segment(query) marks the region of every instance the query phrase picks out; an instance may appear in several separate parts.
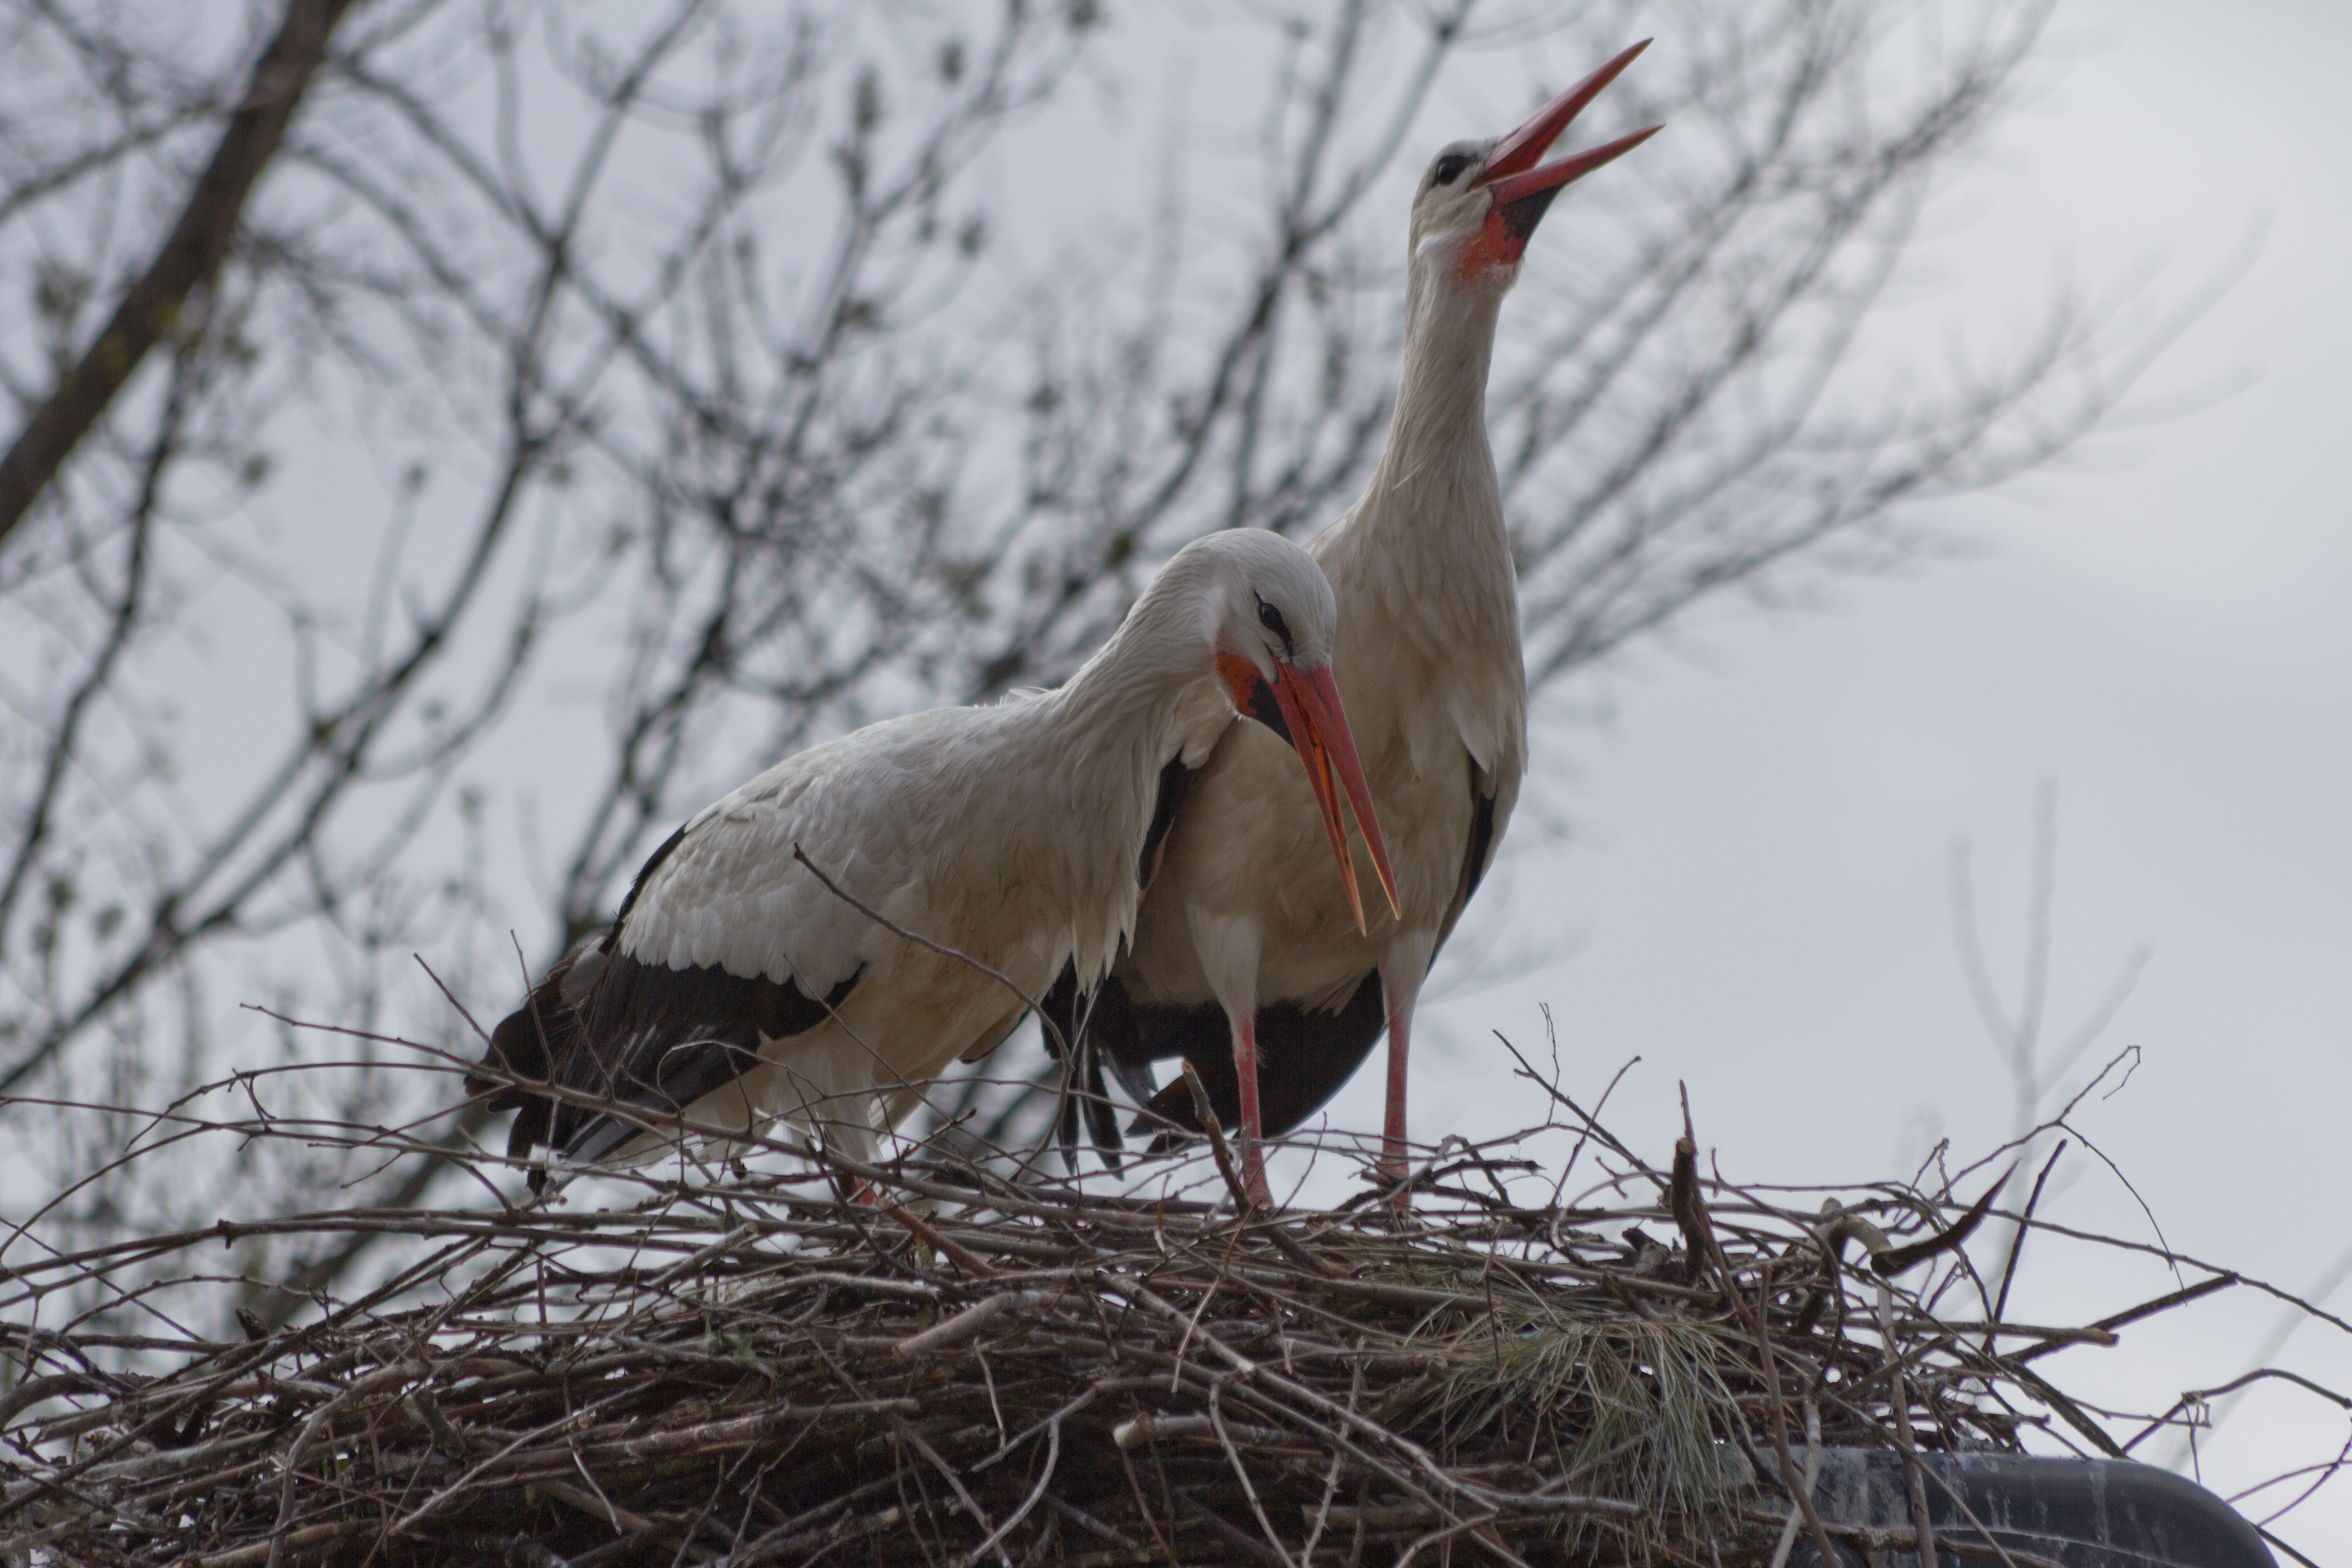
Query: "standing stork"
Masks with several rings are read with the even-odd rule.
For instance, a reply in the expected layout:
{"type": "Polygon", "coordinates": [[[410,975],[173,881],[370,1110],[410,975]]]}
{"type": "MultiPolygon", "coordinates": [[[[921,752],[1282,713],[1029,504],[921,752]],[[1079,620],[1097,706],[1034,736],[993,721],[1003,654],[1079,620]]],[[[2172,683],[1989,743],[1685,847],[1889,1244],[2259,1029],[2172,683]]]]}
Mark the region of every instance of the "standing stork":
{"type": "Polygon", "coordinates": [[[1192,1102],[1180,1084],[1154,1095],[1150,1062],[1180,1054],[1198,1067],[1220,1116],[1242,1131],[1253,1199],[1266,1201],[1258,1139],[1302,1122],[1353,1073],[1385,1027],[1389,1047],[1382,1169],[1404,1174],[1407,1058],[1415,997],[1433,959],[1482,878],[1513,809],[1526,762],[1526,694],[1513,563],[1483,403],[1497,317],[1533,230],[1561,187],[1646,141],[1655,126],[1547,166],[1538,162],[1580,111],[1647,46],[1633,46],[1499,141],[1455,142],[1433,160],[1412,205],[1404,361],[1386,448],[1362,498],[1309,544],[1341,606],[1337,663],[1376,805],[1392,837],[1395,910],[1361,926],[1328,868],[1316,865],[1317,826],[1280,788],[1285,755],[1245,725],[1225,733],[1197,776],[1171,774],[1162,800],[1181,803],[1129,951],[1093,994],[1066,973],[1050,1003],[1095,1091],[1094,1139],[1113,1160],[1119,1135],[1099,1095],[1102,1061],[1162,1123],[1197,1130],[1192,1102]]]}
{"type": "Polygon", "coordinates": [[[1299,547],[1270,532],[1234,530],[1195,542],[1168,562],[1106,645],[1059,689],[882,721],[784,760],[698,813],[653,853],[602,938],[561,960],[494,1033],[473,1092],[519,1110],[509,1153],[529,1158],[546,1146],[562,1166],[652,1152],[670,1119],[740,1133],[781,1114],[863,1162],[950,1061],[984,1056],[1018,1024],[1033,996],[1066,968],[1097,978],[1133,928],[1142,876],[1169,826],[1155,807],[1167,772],[1199,767],[1238,712],[1296,748],[1343,884],[1354,879],[1333,773],[1379,866],[1387,855],[1331,669],[1337,606],[1325,576],[1299,547]]]}

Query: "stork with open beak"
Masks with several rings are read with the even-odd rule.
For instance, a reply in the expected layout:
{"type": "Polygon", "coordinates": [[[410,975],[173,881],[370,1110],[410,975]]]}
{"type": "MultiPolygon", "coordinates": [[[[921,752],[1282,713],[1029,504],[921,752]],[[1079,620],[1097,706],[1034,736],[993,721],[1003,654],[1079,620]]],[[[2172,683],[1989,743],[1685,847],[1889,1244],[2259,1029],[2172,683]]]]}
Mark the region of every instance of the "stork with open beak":
{"type": "MultiPolygon", "coordinates": [[[[1498,141],[1455,142],[1432,161],[1412,205],[1404,362],[1387,447],[1364,495],[1309,544],[1341,605],[1338,666],[1379,815],[1392,835],[1393,871],[1373,865],[1392,904],[1363,923],[1345,881],[1317,863],[1319,834],[1283,780],[1288,757],[1247,725],[1226,733],[1197,775],[1171,776],[1162,795],[1178,803],[1160,866],[1146,894],[1131,949],[1093,995],[1069,973],[1048,1007],[1081,1042],[1080,1067],[1107,1063],[1159,1125],[1194,1129],[1192,1105],[1181,1085],[1155,1093],[1150,1063],[1181,1054],[1201,1069],[1219,1114],[1243,1132],[1255,1201],[1266,1199],[1257,1140],[1302,1122],[1353,1074],[1384,1028],[1390,1044],[1382,1168],[1405,1173],[1407,1059],[1415,998],[1432,961],[1483,876],[1511,815],[1526,763],[1526,692],[1512,554],[1485,421],[1484,396],[1498,312],[1536,226],[1561,188],[1645,142],[1656,126],[1549,164],[1538,161],[1576,117],[1647,45],[1622,53],[1498,141]],[[1224,1068],[1228,1036],[1233,1062],[1255,1062],[1265,1089],[1224,1068]]],[[[1097,1111],[1094,1139],[1115,1160],[1117,1124],[1097,1111]]]]}
{"type": "Polygon", "coordinates": [[[785,759],[698,813],[654,852],[608,931],[560,961],[495,1032],[472,1091],[518,1110],[509,1152],[565,1167],[658,1152],[666,1122],[745,1132],[781,1114],[863,1163],[949,1062],[986,1055],[1018,1024],[1034,996],[1067,967],[1093,982],[1133,930],[1142,877],[1170,824],[1156,809],[1165,775],[1201,767],[1237,713],[1249,716],[1305,763],[1309,789],[1281,780],[1318,821],[1341,888],[1355,879],[1338,796],[1345,792],[1375,866],[1387,856],[1332,668],[1337,606],[1326,578],[1299,546],[1265,531],[1230,531],[1194,542],[1170,560],[1105,646],[1059,689],[886,721],[785,759]]]}

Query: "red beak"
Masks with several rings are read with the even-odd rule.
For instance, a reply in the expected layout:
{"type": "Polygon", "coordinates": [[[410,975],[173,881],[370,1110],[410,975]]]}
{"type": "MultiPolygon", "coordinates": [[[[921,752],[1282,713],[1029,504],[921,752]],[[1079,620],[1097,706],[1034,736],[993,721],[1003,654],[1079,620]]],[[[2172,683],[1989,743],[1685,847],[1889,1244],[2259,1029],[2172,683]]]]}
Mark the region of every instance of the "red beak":
{"type": "Polygon", "coordinates": [[[1655,134],[1663,127],[1654,125],[1562,161],[1538,168],[1537,162],[1596,96],[1649,46],[1646,39],[1620,53],[1581,82],[1557,96],[1496,145],[1473,185],[1489,185],[1494,202],[1485,226],[1465,258],[1465,264],[1481,269],[1517,266],[1528,239],[1553,197],[1567,184],[1612,161],[1655,134]]]}
{"type": "Polygon", "coordinates": [[[1271,684],[1272,696],[1305,765],[1359,930],[1366,928],[1360,891],[1334,786],[1334,772],[1347,795],[1393,915],[1401,915],[1392,872],[1365,775],[1349,731],[1338,689],[1328,667],[1307,672],[1277,660],[1276,678],[1271,684]]]}

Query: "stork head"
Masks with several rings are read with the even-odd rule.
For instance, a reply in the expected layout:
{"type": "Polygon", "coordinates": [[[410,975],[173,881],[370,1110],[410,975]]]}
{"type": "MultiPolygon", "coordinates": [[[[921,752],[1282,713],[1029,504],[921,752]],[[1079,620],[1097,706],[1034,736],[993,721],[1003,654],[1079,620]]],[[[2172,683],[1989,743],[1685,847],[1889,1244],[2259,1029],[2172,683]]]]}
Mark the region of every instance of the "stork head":
{"type": "Polygon", "coordinates": [[[1425,172],[1412,210],[1410,242],[1413,258],[1442,262],[1465,284],[1508,289],[1529,238],[1559,189],[1636,147],[1662,128],[1654,125],[1566,159],[1538,166],[1544,153],[1590,102],[1649,46],[1645,40],[1627,48],[1580,82],[1549,100],[1517,130],[1499,139],[1455,142],[1442,151],[1425,172]]]}
{"type": "Polygon", "coordinates": [[[1393,877],[1366,779],[1330,667],[1338,616],[1334,595],[1319,566],[1298,546],[1269,531],[1234,529],[1210,535],[1189,548],[1216,557],[1208,595],[1212,609],[1211,658],[1219,685],[1237,713],[1267,727],[1296,748],[1304,763],[1359,930],[1365,925],[1359,887],[1339,808],[1339,793],[1345,793],[1393,913],[1398,908],[1393,877]]]}

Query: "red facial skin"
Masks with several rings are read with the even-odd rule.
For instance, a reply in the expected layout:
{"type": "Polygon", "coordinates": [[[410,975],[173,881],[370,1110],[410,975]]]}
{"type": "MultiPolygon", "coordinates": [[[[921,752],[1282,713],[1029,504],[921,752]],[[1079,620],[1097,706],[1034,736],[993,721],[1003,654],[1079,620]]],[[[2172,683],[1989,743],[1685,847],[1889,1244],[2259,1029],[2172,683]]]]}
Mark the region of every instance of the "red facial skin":
{"type": "Polygon", "coordinates": [[[1555,163],[1538,167],[1536,162],[1585,107],[1649,45],[1646,39],[1621,53],[1584,80],[1547,102],[1536,114],[1496,145],[1472,185],[1488,187],[1493,202],[1480,232],[1465,247],[1458,266],[1464,279],[1471,280],[1516,268],[1537,225],[1559,189],[1636,147],[1662,128],[1655,125],[1555,163]]]}

